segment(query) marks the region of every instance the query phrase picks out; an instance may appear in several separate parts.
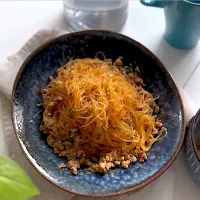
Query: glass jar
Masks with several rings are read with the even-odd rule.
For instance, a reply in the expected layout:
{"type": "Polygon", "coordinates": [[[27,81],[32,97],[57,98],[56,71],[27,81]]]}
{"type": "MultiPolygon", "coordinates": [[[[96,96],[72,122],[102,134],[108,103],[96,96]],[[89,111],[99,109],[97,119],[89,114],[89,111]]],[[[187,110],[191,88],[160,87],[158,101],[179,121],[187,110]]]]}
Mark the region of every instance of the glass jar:
{"type": "Polygon", "coordinates": [[[76,31],[90,29],[102,29],[107,30],[118,31],[122,28],[126,21],[128,13],[128,0],[64,0],[64,15],[70,26],[76,31]]]}

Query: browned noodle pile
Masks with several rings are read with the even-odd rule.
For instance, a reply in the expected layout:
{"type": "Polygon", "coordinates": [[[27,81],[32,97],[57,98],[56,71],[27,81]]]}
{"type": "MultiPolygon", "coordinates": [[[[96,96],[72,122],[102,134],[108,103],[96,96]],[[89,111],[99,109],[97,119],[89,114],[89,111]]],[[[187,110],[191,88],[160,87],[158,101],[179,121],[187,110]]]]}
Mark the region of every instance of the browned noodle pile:
{"type": "MultiPolygon", "coordinates": [[[[98,59],[79,59],[69,62],[64,66],[58,69],[56,78],[51,77],[50,82],[46,88],[42,90],[44,111],[43,118],[44,123],[39,129],[48,135],[48,144],[53,147],[55,154],[69,158],[68,166],[71,170],[73,174],[77,174],[77,170],[82,165],[88,166],[89,171],[95,172],[106,173],[113,167],[118,166],[128,168],[129,164],[136,162],[137,158],[143,163],[147,158],[146,152],[148,152],[154,143],[159,140],[166,129],[162,127],[162,122],[156,118],[160,108],[156,105],[154,96],[142,88],[144,85],[142,79],[138,77],[138,73],[132,73],[130,68],[124,67],[122,62],[119,58],[114,64],[111,60],[102,61],[98,59]]],[[[60,168],[67,167],[62,162],[60,168]]]]}

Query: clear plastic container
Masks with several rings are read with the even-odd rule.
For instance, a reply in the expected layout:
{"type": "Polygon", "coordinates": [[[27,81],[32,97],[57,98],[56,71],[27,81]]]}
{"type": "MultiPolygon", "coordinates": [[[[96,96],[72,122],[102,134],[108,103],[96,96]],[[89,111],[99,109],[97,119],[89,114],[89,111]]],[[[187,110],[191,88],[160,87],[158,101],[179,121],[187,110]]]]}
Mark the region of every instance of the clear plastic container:
{"type": "Polygon", "coordinates": [[[70,26],[76,31],[90,29],[102,29],[107,30],[118,31],[122,28],[126,21],[128,13],[128,0],[64,0],[64,15],[70,26]]]}

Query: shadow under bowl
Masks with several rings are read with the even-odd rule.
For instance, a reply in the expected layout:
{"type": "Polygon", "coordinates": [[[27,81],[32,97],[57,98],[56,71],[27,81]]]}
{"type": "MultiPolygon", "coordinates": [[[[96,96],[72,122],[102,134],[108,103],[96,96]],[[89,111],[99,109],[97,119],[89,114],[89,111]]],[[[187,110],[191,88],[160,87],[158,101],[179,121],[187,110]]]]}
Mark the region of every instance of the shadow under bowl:
{"type": "Polygon", "coordinates": [[[16,78],[13,90],[12,101],[12,116],[14,128],[20,145],[25,154],[28,159],[38,172],[48,180],[57,186],[65,190],[79,195],[92,196],[112,196],[134,191],[150,183],[160,176],[173,162],[177,156],[180,150],[183,141],[185,124],[183,106],[181,98],[177,88],[170,74],[156,56],[141,44],[126,36],[112,32],[94,30],[96,31],[86,31],[67,34],[54,39],[41,46],[32,53],[23,64],[16,78]],[[164,125],[168,130],[168,135],[160,141],[154,144],[148,154],[148,159],[144,164],[136,163],[127,169],[118,169],[113,173],[109,173],[103,176],[93,173],[89,173],[85,168],[80,168],[78,176],[73,176],[69,169],[61,170],[57,166],[62,162],[67,163],[67,159],[59,157],[53,153],[53,149],[47,145],[46,136],[38,130],[42,121],[42,114],[36,105],[42,102],[42,97],[38,94],[38,90],[45,87],[48,83],[48,77],[56,74],[56,69],[68,62],[70,59],[83,58],[87,57],[94,58],[97,52],[102,52],[108,58],[115,60],[121,55],[125,66],[132,63],[133,71],[136,66],[140,67],[141,75],[146,85],[146,89],[153,94],[161,96],[156,103],[162,108],[159,116],[162,120],[164,125]],[[36,112],[40,114],[35,116],[36,112]]]}

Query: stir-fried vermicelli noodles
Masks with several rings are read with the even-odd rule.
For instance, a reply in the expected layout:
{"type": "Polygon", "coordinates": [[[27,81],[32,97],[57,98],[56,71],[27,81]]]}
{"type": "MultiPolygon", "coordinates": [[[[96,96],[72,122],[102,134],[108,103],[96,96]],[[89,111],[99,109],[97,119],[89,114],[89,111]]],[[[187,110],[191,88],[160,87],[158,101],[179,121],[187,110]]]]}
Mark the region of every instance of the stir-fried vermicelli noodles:
{"type": "MultiPolygon", "coordinates": [[[[163,132],[167,130],[162,127],[162,122],[156,118],[160,108],[155,103],[156,99],[148,92],[144,90],[142,80],[137,73],[132,72],[125,67],[119,58],[114,64],[111,60],[102,61],[98,59],[91,59],[87,58],[74,60],[69,62],[64,66],[58,69],[56,78],[51,77],[50,82],[46,88],[42,90],[43,100],[42,104],[44,108],[43,119],[44,124],[40,126],[41,131],[48,134],[47,143],[53,147],[55,153],[61,156],[65,156],[69,159],[68,166],[73,174],[77,174],[77,170],[81,165],[85,165],[89,167],[89,171],[103,173],[107,173],[109,169],[116,166],[128,168],[129,164],[134,162],[138,159],[140,162],[144,162],[147,158],[146,152],[148,152],[154,143],[163,137],[163,132]]],[[[59,167],[67,167],[63,162],[59,167]]]]}

